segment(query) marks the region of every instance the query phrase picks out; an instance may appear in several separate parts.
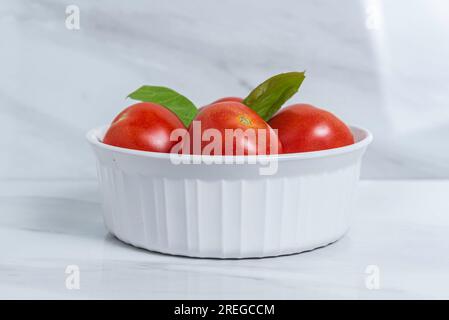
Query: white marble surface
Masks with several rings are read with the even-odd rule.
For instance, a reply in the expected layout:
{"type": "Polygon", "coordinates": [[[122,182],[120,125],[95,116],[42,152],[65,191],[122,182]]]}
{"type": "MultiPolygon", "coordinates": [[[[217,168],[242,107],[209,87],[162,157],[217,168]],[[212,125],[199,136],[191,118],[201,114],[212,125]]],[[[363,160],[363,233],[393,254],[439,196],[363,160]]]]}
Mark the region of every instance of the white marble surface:
{"type": "Polygon", "coordinates": [[[448,94],[449,88],[449,22],[447,18],[449,3],[444,0],[399,0],[395,1],[373,0],[339,2],[331,0],[306,1],[234,0],[219,1],[193,0],[169,0],[136,1],[104,0],[99,1],[77,0],[67,2],[56,0],[3,0],[0,9],[0,131],[0,147],[8,152],[6,157],[0,157],[0,178],[15,179],[92,179],[95,175],[94,161],[83,135],[89,128],[109,122],[117,112],[131,102],[123,100],[129,92],[144,83],[171,86],[189,97],[199,106],[226,95],[245,95],[248,90],[267,77],[278,72],[307,69],[307,78],[294,102],[309,102],[333,111],[349,123],[364,126],[374,131],[375,141],[367,154],[362,176],[366,178],[449,178],[449,150],[447,146],[449,122],[448,94]],[[68,30],[65,26],[65,8],[70,3],[80,8],[80,30],[68,30]]]}
{"type": "Polygon", "coordinates": [[[53,180],[5,180],[0,183],[0,298],[49,298],[76,299],[80,298],[217,299],[251,299],[366,298],[370,299],[387,298],[449,298],[449,203],[447,199],[449,181],[361,181],[353,226],[348,235],[336,243],[324,248],[303,254],[267,259],[237,260],[211,260],[176,257],[152,253],[125,245],[108,234],[103,226],[95,181],[53,180]],[[67,265],[77,265],[80,269],[80,290],[68,290],[65,286],[67,265]],[[366,286],[367,268],[370,264],[379,267],[379,289],[369,290],[366,286]]]}

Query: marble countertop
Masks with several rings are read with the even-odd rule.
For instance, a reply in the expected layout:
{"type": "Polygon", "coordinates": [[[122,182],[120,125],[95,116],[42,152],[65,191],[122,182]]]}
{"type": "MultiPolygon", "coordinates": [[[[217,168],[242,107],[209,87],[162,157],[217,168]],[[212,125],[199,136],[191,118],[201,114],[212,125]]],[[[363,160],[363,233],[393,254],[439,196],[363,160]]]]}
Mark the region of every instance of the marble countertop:
{"type": "Polygon", "coordinates": [[[361,181],[353,226],[349,233],[338,242],[324,248],[301,254],[275,258],[243,260],[217,260],[184,258],[152,253],[125,245],[107,233],[103,226],[96,181],[92,180],[3,180],[0,185],[0,298],[39,299],[49,298],[70,299],[134,298],[155,299],[262,299],[357,298],[379,299],[384,298],[449,298],[449,204],[447,200],[449,181],[441,180],[375,181],[361,181]],[[73,277],[79,275],[79,290],[75,281],[73,277]]]}

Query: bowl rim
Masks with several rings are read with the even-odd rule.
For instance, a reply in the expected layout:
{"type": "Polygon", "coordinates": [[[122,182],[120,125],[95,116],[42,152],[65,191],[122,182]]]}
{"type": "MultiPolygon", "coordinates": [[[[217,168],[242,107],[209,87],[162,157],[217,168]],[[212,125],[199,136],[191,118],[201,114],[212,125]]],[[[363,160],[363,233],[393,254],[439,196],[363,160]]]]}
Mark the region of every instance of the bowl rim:
{"type": "MultiPolygon", "coordinates": [[[[371,143],[373,139],[372,133],[368,130],[360,126],[349,125],[352,133],[360,132],[363,138],[351,145],[335,148],[315,151],[267,155],[230,155],[226,156],[218,155],[192,155],[188,154],[184,155],[175,155],[181,159],[186,158],[190,160],[206,160],[213,161],[221,158],[226,163],[226,159],[234,161],[243,160],[247,160],[253,158],[271,160],[292,160],[303,159],[322,158],[350,153],[363,149],[371,143]]],[[[86,134],[86,138],[90,144],[105,150],[131,155],[149,158],[164,159],[170,159],[175,154],[169,153],[164,153],[138,150],[119,147],[106,144],[101,141],[100,134],[104,133],[110,125],[103,125],[89,130],[86,134]]]]}

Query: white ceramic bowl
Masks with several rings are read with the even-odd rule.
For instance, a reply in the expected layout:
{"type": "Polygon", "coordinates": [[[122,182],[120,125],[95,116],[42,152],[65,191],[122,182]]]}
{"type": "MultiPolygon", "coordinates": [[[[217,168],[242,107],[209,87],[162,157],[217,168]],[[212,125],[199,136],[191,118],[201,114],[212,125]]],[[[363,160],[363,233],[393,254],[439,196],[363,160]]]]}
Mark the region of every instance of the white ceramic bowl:
{"type": "MultiPolygon", "coordinates": [[[[173,164],[170,154],[157,153],[133,150],[106,145],[101,142],[107,126],[89,131],[87,138],[96,153],[99,182],[103,198],[105,225],[110,232],[123,241],[135,246],[158,252],[195,257],[232,258],[267,257],[302,252],[332,243],[344,235],[348,229],[355,188],[358,181],[362,156],[373,137],[366,129],[350,127],[357,142],[350,146],[314,152],[265,156],[266,164],[205,164],[173,164]],[[277,164],[277,172],[273,175],[260,175],[260,168],[277,164]]],[[[249,157],[218,157],[229,160],[245,160],[249,157]]],[[[184,155],[190,160],[198,160],[200,156],[184,155]]],[[[218,158],[210,155],[209,160],[218,158]]]]}

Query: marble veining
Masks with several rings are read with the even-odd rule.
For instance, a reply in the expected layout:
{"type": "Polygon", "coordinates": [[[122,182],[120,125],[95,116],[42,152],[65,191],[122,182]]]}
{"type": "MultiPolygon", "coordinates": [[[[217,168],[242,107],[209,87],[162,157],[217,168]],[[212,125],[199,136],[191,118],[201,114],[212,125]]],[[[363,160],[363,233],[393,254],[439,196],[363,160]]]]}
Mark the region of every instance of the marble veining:
{"type": "Polygon", "coordinates": [[[310,102],[333,111],[349,123],[364,126],[373,131],[375,139],[366,156],[361,177],[370,178],[449,178],[449,149],[442,147],[447,144],[449,116],[447,102],[449,61],[448,24],[449,4],[443,0],[418,1],[377,1],[367,0],[348,4],[329,0],[307,1],[230,0],[221,2],[196,0],[148,1],[71,1],[80,8],[80,30],[68,30],[65,26],[65,3],[57,0],[24,1],[4,0],[0,9],[0,35],[3,44],[0,53],[0,126],[2,130],[0,145],[8,154],[0,159],[0,179],[91,179],[95,177],[95,163],[83,136],[88,129],[109,122],[118,111],[131,102],[124,99],[129,92],[144,83],[170,86],[187,95],[200,106],[222,96],[247,94],[248,90],[270,75],[283,71],[307,69],[307,78],[294,102],[310,102]]]}

